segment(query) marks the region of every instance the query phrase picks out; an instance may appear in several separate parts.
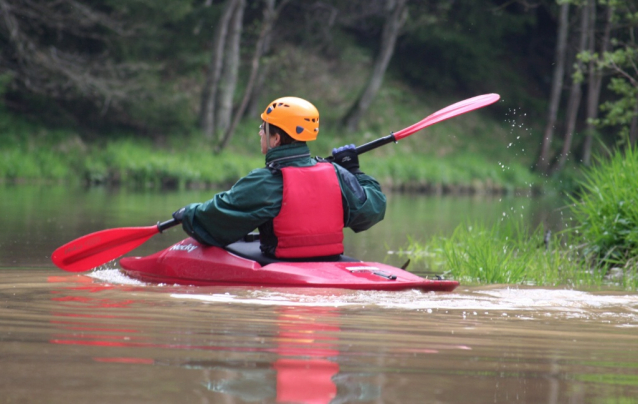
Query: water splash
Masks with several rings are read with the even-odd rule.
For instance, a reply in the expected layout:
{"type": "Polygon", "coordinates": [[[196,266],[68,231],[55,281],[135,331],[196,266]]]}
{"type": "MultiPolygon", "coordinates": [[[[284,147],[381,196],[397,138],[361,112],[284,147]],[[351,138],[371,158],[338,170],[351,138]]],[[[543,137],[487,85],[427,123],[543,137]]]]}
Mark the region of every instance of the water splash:
{"type": "MultiPolygon", "coordinates": [[[[530,127],[527,126],[523,121],[526,119],[527,113],[523,113],[515,108],[510,108],[506,114],[505,122],[509,128],[510,135],[515,136],[515,141],[508,143],[506,148],[514,150],[520,147],[520,153],[524,156],[526,155],[525,148],[520,145],[521,136],[525,135],[528,136],[532,136],[533,134],[530,127]],[[521,135],[521,129],[523,132],[521,135]]],[[[518,150],[515,151],[515,156],[519,156],[518,150]]]]}
{"type": "Polygon", "coordinates": [[[176,299],[187,299],[210,303],[289,306],[338,307],[377,307],[387,309],[396,309],[424,311],[428,313],[455,310],[462,310],[464,315],[496,315],[508,316],[513,312],[529,312],[528,316],[559,316],[571,318],[607,318],[612,311],[617,318],[622,320],[623,326],[638,326],[638,295],[619,295],[592,293],[582,291],[503,287],[491,289],[466,289],[456,293],[446,293],[422,292],[415,290],[399,292],[357,291],[318,289],[304,291],[298,290],[274,289],[245,290],[206,294],[186,294],[176,293],[169,295],[176,299]]]}
{"type": "Polygon", "coordinates": [[[97,270],[87,274],[90,277],[98,280],[108,284],[121,285],[141,286],[146,285],[146,283],[129,277],[122,273],[119,269],[111,267],[108,263],[97,270]]]}

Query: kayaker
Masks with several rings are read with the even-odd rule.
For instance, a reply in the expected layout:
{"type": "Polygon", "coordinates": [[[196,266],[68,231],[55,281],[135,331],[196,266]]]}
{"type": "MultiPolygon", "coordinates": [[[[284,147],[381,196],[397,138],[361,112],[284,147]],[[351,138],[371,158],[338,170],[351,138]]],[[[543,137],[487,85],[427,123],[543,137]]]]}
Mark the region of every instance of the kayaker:
{"type": "Polygon", "coordinates": [[[343,254],[343,228],[348,227],[357,232],[365,231],[385,217],[386,199],[377,180],[361,172],[354,144],[333,149],[334,164],[318,158],[312,158],[306,142],[315,140],[319,132],[319,112],[311,102],[295,97],[283,97],[271,102],[261,115],[262,123],[259,128],[261,151],[265,156],[266,167],[253,170],[227,191],[219,193],[207,202],[190,204],[173,213],[173,217],[181,222],[186,233],[200,243],[222,247],[237,241],[255,229],[259,229],[261,249],[263,253],[276,258],[302,258],[331,256],[343,254]]]}

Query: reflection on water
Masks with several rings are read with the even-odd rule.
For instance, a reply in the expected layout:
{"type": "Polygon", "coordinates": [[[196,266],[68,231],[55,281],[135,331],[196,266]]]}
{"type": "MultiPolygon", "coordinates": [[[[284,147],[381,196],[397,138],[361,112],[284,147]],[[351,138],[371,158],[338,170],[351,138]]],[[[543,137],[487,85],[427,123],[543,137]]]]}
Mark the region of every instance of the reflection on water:
{"type": "Polygon", "coordinates": [[[163,286],[145,285],[109,270],[83,275],[60,274],[57,270],[2,270],[0,281],[0,353],[2,361],[0,384],[5,402],[94,402],[97,396],[100,402],[364,403],[375,402],[509,402],[546,403],[637,402],[638,385],[638,295],[628,293],[504,287],[459,288],[455,293],[379,292],[326,289],[287,289],[163,286]]]}
{"type": "MultiPolygon", "coordinates": [[[[89,233],[108,228],[151,225],[169,218],[172,212],[190,202],[207,200],[213,195],[212,191],[158,192],[134,192],[121,189],[89,188],[41,187],[29,186],[13,187],[0,185],[0,210],[3,214],[3,230],[0,234],[0,267],[33,267],[50,268],[50,253],[64,243],[89,233]]],[[[391,255],[387,255],[387,251],[395,251],[407,245],[407,235],[423,241],[435,235],[450,234],[458,224],[468,220],[493,222],[506,216],[520,216],[534,225],[541,223],[555,231],[563,225],[565,210],[558,209],[566,203],[559,199],[547,198],[474,196],[470,197],[427,197],[416,195],[401,195],[389,194],[386,219],[369,230],[358,234],[345,230],[345,246],[347,255],[401,266],[406,259],[391,255]]],[[[173,228],[160,235],[156,236],[134,251],[135,255],[147,255],[167,247],[186,237],[185,233],[178,228],[173,228]]]]}
{"type": "MultiPolygon", "coordinates": [[[[4,230],[0,235],[0,402],[209,403],[511,403],[638,403],[638,294],[608,290],[591,291],[507,286],[460,287],[453,293],[425,293],[418,291],[380,292],[327,289],[285,289],[149,285],[127,278],[111,264],[100,271],[76,275],[53,268],[49,259],[51,251],[60,244],[90,232],[112,227],[145,226],[167,217],[175,208],[192,201],[207,199],[209,192],[157,193],[29,187],[3,187],[0,202],[4,230]]],[[[459,222],[468,219],[496,220],[505,215],[522,215],[533,224],[542,222],[555,230],[563,224],[559,203],[522,198],[429,198],[391,195],[387,219],[371,231],[356,235],[347,232],[348,254],[386,261],[385,251],[402,247],[408,233],[419,239],[451,231],[459,222]]],[[[159,250],[185,237],[175,229],[153,239],[134,253],[143,255],[159,250]]]]}
{"type": "MultiPolygon", "coordinates": [[[[277,402],[310,403],[330,403],[337,395],[337,387],[333,378],[339,373],[339,364],[331,359],[338,357],[337,343],[339,329],[337,323],[339,312],[335,309],[310,307],[299,310],[292,307],[276,309],[277,317],[275,323],[277,330],[275,338],[276,348],[267,350],[275,353],[279,356],[270,367],[260,369],[256,363],[248,369],[233,369],[236,374],[232,378],[210,381],[204,384],[209,390],[241,398],[246,401],[273,400],[277,402]]],[[[216,365],[216,369],[224,369],[224,366],[216,365]]],[[[198,367],[203,367],[201,362],[198,367]]]]}

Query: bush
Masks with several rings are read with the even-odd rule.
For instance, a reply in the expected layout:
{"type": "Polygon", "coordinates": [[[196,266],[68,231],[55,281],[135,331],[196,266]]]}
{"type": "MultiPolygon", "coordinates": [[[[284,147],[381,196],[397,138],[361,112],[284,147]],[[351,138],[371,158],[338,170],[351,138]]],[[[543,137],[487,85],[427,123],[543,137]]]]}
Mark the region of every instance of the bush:
{"type": "Polygon", "coordinates": [[[579,201],[575,199],[572,208],[573,214],[579,225],[573,230],[581,235],[584,240],[584,253],[593,260],[595,265],[605,268],[613,266],[624,266],[633,257],[638,256],[638,155],[635,148],[628,148],[623,151],[618,151],[607,161],[599,159],[597,165],[588,170],[582,183],[583,192],[579,201]]]}
{"type": "Polygon", "coordinates": [[[139,187],[156,188],[165,186],[172,187],[185,187],[193,184],[204,185],[212,185],[231,184],[254,168],[263,165],[263,158],[253,157],[248,157],[230,152],[219,155],[214,155],[209,148],[186,144],[182,145],[180,150],[154,147],[148,140],[123,139],[109,142],[104,150],[94,150],[91,157],[87,158],[83,167],[85,179],[94,182],[103,182],[118,183],[139,187]]]}

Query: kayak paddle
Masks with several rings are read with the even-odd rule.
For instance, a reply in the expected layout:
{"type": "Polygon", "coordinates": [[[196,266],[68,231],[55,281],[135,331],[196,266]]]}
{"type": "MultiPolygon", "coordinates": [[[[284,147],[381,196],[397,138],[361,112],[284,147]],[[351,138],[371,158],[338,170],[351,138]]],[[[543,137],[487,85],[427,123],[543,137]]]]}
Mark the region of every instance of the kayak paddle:
{"type": "Polygon", "coordinates": [[[129,252],[144,243],[153,236],[180,223],[172,219],[153,226],[143,227],[134,227],[118,228],[103,230],[86,235],[65,244],[54,251],[51,258],[54,264],[61,269],[71,272],[82,272],[100,266],[129,252]]]}
{"type": "MultiPolygon", "coordinates": [[[[143,227],[133,227],[109,229],[96,232],[78,238],[56,249],[51,257],[54,264],[61,269],[71,272],[82,272],[100,266],[125,254],[139,246],[155,235],[180,223],[172,219],[153,226],[143,227]]],[[[497,94],[486,94],[455,103],[432,114],[420,121],[399,131],[365,144],[356,148],[357,154],[361,154],[392,142],[396,142],[427,127],[456,116],[478,109],[496,102],[501,97],[497,94]]],[[[332,156],[326,159],[331,160],[332,156]]]]}
{"type": "Polygon", "coordinates": [[[359,155],[389,143],[396,142],[413,134],[427,127],[451,118],[492,104],[500,99],[500,95],[494,94],[487,94],[474,97],[458,102],[435,112],[422,120],[408,127],[384,137],[375,140],[355,148],[358,155],[359,155]]]}

